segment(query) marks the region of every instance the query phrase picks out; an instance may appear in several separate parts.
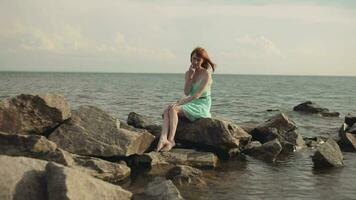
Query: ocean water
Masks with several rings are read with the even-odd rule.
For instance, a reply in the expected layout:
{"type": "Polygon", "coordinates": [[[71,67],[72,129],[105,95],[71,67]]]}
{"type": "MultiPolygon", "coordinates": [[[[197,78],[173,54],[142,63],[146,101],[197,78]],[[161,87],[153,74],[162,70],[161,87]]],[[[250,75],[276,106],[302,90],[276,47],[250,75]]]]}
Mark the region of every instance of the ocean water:
{"type": "MultiPolygon", "coordinates": [[[[345,115],[349,113],[356,113],[356,77],[285,76],[251,75],[227,75],[213,74],[212,97],[212,116],[225,119],[231,119],[237,123],[248,122],[261,122],[280,112],[284,113],[298,125],[298,132],[305,136],[328,136],[335,137],[345,115]],[[326,117],[302,114],[292,111],[294,106],[307,100],[311,100],[333,111],[341,112],[341,117],[326,117]]],[[[183,195],[188,199],[335,199],[356,199],[356,153],[344,153],[346,167],[322,171],[313,170],[310,156],[313,152],[307,149],[296,153],[287,159],[273,164],[269,164],[250,158],[247,162],[235,161],[224,163],[216,170],[205,170],[207,186],[202,188],[180,188],[183,195]]],[[[157,123],[161,123],[160,116],[165,106],[177,100],[183,96],[184,74],[139,74],[117,73],[50,73],[0,72],[0,100],[24,93],[38,94],[43,93],[54,93],[64,95],[73,109],[81,105],[95,105],[109,112],[122,120],[126,120],[128,115],[132,111],[149,116],[157,123]]]]}

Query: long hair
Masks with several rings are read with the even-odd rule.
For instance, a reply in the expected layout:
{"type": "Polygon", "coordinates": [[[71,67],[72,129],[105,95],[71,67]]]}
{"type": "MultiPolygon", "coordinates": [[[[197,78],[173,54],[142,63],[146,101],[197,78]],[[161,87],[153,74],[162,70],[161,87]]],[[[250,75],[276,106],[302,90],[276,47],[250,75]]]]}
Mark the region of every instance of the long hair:
{"type": "Polygon", "coordinates": [[[202,67],[208,70],[209,68],[209,66],[211,66],[214,73],[216,66],[216,64],[212,62],[207,52],[204,48],[200,47],[196,47],[191,53],[190,58],[192,59],[193,54],[195,53],[195,54],[203,59],[202,67]]]}

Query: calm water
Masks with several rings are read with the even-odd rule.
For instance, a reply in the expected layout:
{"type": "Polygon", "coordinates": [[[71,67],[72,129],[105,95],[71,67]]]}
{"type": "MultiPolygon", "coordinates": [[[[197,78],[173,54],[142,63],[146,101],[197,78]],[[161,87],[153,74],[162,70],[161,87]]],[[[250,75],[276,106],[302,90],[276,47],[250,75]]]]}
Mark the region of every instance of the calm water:
{"type": "MultiPolygon", "coordinates": [[[[226,75],[213,75],[212,98],[213,103],[212,110],[213,117],[232,119],[237,123],[248,121],[260,122],[279,112],[277,111],[267,112],[268,109],[278,110],[285,113],[297,124],[299,132],[305,136],[327,135],[334,136],[344,117],[348,113],[356,113],[356,77],[326,77],[282,76],[226,75]],[[306,100],[311,100],[334,111],[338,111],[343,115],[339,118],[327,118],[316,115],[305,115],[293,112],[292,107],[306,100]]],[[[346,166],[344,168],[325,171],[313,171],[310,156],[312,152],[307,150],[295,154],[286,160],[273,165],[265,163],[249,158],[247,162],[231,162],[223,164],[219,170],[205,171],[208,186],[204,188],[181,188],[183,195],[191,199],[352,199],[356,199],[356,161],[355,154],[349,153],[344,153],[346,166]]],[[[14,73],[0,72],[0,100],[23,93],[56,93],[64,95],[73,108],[82,105],[95,105],[116,115],[119,119],[126,120],[128,113],[132,111],[149,116],[156,122],[160,124],[160,115],[166,105],[183,96],[184,74],[143,74],[61,73],[14,73]]]]}

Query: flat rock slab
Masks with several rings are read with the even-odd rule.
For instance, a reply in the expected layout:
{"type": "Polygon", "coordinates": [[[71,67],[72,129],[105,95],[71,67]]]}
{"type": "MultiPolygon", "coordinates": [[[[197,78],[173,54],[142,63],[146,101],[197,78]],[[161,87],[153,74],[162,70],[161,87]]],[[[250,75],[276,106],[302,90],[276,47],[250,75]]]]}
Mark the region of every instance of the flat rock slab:
{"type": "Polygon", "coordinates": [[[120,127],[120,123],[118,119],[110,115],[101,109],[91,106],[82,106],[77,110],[72,112],[72,116],[71,119],[60,125],[49,137],[50,140],[54,142],[63,149],[76,154],[82,155],[103,157],[120,156],[128,156],[134,154],[142,154],[149,148],[155,137],[147,131],[143,132],[136,132],[129,130],[120,127]]]}
{"type": "Polygon", "coordinates": [[[44,175],[44,170],[47,162],[36,159],[21,157],[15,157],[0,155],[0,199],[5,200],[15,199],[20,200],[47,200],[46,185],[44,175]]]}
{"type": "Polygon", "coordinates": [[[136,200],[181,200],[185,199],[183,198],[178,190],[172,182],[171,180],[165,180],[161,178],[157,178],[153,180],[153,181],[149,183],[145,189],[145,191],[139,194],[135,194],[133,199],[136,200]]]}
{"type": "Polygon", "coordinates": [[[30,134],[47,135],[57,126],[65,120],[69,118],[71,114],[69,105],[62,96],[58,95],[49,94],[43,95],[38,95],[22,94],[11,99],[0,102],[0,131],[6,132],[12,134],[30,134]]]}
{"type": "Polygon", "coordinates": [[[131,199],[132,193],[123,189],[119,186],[111,184],[87,175],[76,170],[72,169],[52,163],[48,163],[46,167],[46,178],[48,194],[48,199],[55,200],[72,199],[101,200],[112,200],[121,199],[119,200],[131,199]]]}
{"type": "Polygon", "coordinates": [[[338,145],[335,141],[331,139],[327,139],[325,143],[322,144],[317,147],[317,150],[312,157],[312,160],[314,164],[314,168],[321,168],[336,167],[340,167],[344,166],[343,160],[343,156],[340,149],[338,145]]]}
{"type": "Polygon", "coordinates": [[[217,156],[215,154],[207,152],[198,152],[193,150],[187,149],[173,149],[168,152],[154,152],[146,153],[142,155],[136,156],[133,158],[136,165],[149,166],[150,168],[149,174],[165,174],[171,169],[177,165],[186,165],[201,168],[215,168],[217,164],[218,160],[217,156]]]}

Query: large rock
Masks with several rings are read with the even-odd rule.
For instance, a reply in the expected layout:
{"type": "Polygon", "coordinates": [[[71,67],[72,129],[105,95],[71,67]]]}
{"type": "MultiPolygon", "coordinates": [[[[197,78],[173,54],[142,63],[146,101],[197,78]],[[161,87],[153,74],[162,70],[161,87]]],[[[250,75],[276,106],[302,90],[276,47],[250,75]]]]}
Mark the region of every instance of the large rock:
{"type": "Polygon", "coordinates": [[[173,168],[166,174],[166,178],[172,180],[174,184],[179,186],[183,185],[187,185],[202,186],[207,184],[202,180],[202,178],[203,172],[200,170],[199,169],[184,165],[177,165],[177,166],[173,168]]]}
{"type": "Polygon", "coordinates": [[[14,135],[0,132],[0,155],[19,156],[23,156],[35,158],[48,161],[53,161],[68,166],[73,164],[73,160],[70,153],[66,152],[59,148],[57,146],[54,142],[48,140],[44,136],[36,135],[14,135]]]}
{"type": "Polygon", "coordinates": [[[13,199],[20,200],[47,200],[46,185],[44,175],[44,170],[47,162],[35,159],[22,157],[12,157],[8,156],[0,155],[0,195],[0,199],[5,200],[9,200],[13,199]]]}
{"type": "Polygon", "coordinates": [[[281,152],[282,150],[282,146],[279,141],[278,139],[273,139],[275,140],[272,140],[263,144],[257,141],[254,141],[247,145],[243,152],[244,153],[253,157],[263,160],[267,162],[275,162],[275,161],[277,157],[281,152]]]}
{"type": "Polygon", "coordinates": [[[116,184],[119,183],[124,180],[130,176],[131,170],[126,164],[119,163],[115,163],[96,158],[84,156],[80,156],[74,155],[73,156],[75,163],[75,165],[71,166],[72,168],[77,169],[90,175],[94,177],[105,181],[108,182],[116,184]]]}
{"type": "Polygon", "coordinates": [[[321,106],[315,103],[310,101],[306,101],[306,102],[300,104],[294,107],[293,108],[294,111],[298,111],[306,113],[319,113],[323,116],[330,117],[337,117],[341,114],[337,112],[329,112],[329,109],[321,107],[321,106]]]}
{"type": "Polygon", "coordinates": [[[97,156],[101,157],[122,156],[128,156],[134,154],[142,154],[149,148],[154,138],[154,136],[146,131],[140,133],[121,128],[120,125],[119,120],[110,115],[98,108],[91,106],[81,106],[78,110],[73,111],[71,119],[60,125],[49,137],[49,139],[55,142],[60,147],[70,152],[81,155],[97,156]]]}
{"type": "Polygon", "coordinates": [[[240,148],[247,144],[250,141],[251,137],[249,134],[237,125],[231,122],[218,119],[206,118],[197,120],[192,123],[187,121],[181,120],[179,121],[175,137],[176,141],[183,143],[197,145],[195,146],[210,147],[219,151],[227,152],[232,149],[236,148],[240,148]]]}
{"type": "Polygon", "coordinates": [[[144,129],[145,129],[157,137],[158,136],[160,135],[161,131],[161,126],[154,124],[154,122],[147,117],[134,112],[130,112],[127,119],[127,124],[137,128],[144,129]]]}
{"type": "Polygon", "coordinates": [[[347,114],[349,115],[345,116],[345,123],[350,127],[352,127],[356,122],[356,116],[351,114],[347,114]]]}
{"type": "Polygon", "coordinates": [[[95,177],[112,183],[116,183],[122,181],[130,175],[130,168],[123,164],[109,162],[101,159],[84,156],[79,156],[68,152],[57,147],[55,143],[46,139],[45,137],[37,135],[13,135],[2,133],[0,131],[0,154],[4,155],[15,156],[23,156],[35,158],[47,161],[51,161],[62,164],[69,167],[78,169],[87,173],[95,177]]]}
{"type": "Polygon", "coordinates": [[[171,180],[165,180],[161,178],[157,177],[151,182],[148,185],[145,189],[145,191],[139,194],[135,194],[133,199],[136,200],[183,200],[183,198],[178,190],[172,182],[171,180]]]}
{"type": "Polygon", "coordinates": [[[138,166],[145,166],[149,168],[148,174],[155,175],[160,175],[165,174],[171,169],[177,165],[187,165],[200,168],[215,168],[217,164],[218,160],[217,156],[212,153],[206,152],[198,152],[193,150],[187,149],[173,149],[168,152],[154,152],[146,153],[142,155],[135,156],[133,159],[133,165],[138,166]]]}
{"type": "Polygon", "coordinates": [[[272,117],[266,121],[258,125],[251,133],[253,140],[257,140],[263,144],[264,143],[278,138],[283,148],[283,152],[287,153],[288,152],[293,152],[294,150],[298,150],[304,147],[305,143],[302,136],[296,131],[297,128],[294,122],[288,118],[285,114],[281,113],[272,117]]]}
{"type": "Polygon", "coordinates": [[[34,95],[22,94],[18,96],[11,99],[0,102],[0,131],[1,131],[13,134],[32,134],[47,135],[57,126],[65,120],[70,117],[70,108],[68,104],[62,96],[49,94],[45,95],[34,95]]]}
{"type": "MultiPolygon", "coordinates": [[[[339,130],[339,140],[338,142],[343,151],[356,151],[356,124],[350,123],[349,121],[347,122],[353,126],[350,127],[347,123],[343,123],[339,130]]],[[[345,116],[345,122],[347,121],[345,116]]]]}
{"type": "Polygon", "coordinates": [[[72,199],[101,200],[131,199],[132,193],[123,189],[119,186],[111,184],[89,176],[87,174],[56,164],[52,163],[48,163],[46,167],[46,178],[48,195],[48,199],[55,200],[72,199]]]}
{"type": "Polygon", "coordinates": [[[314,168],[321,168],[336,167],[340,167],[344,166],[343,160],[343,156],[340,149],[338,145],[335,141],[331,139],[327,139],[325,143],[322,144],[317,147],[317,150],[312,157],[313,165],[314,163],[314,168]]]}

